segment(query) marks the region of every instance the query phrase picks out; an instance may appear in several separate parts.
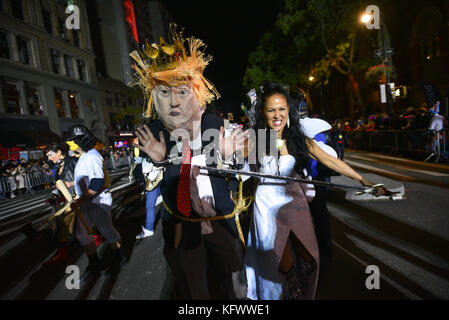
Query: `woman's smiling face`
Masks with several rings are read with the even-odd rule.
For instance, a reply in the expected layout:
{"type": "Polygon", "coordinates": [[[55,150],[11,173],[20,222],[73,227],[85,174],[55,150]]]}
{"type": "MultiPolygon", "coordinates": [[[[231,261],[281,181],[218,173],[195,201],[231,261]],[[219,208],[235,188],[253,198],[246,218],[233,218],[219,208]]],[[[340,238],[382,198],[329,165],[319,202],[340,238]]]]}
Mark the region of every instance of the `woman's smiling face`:
{"type": "Polygon", "coordinates": [[[264,105],[263,116],[266,124],[268,128],[273,129],[277,131],[280,136],[283,130],[287,123],[289,111],[289,107],[286,98],[282,95],[276,93],[267,98],[264,105]]]}

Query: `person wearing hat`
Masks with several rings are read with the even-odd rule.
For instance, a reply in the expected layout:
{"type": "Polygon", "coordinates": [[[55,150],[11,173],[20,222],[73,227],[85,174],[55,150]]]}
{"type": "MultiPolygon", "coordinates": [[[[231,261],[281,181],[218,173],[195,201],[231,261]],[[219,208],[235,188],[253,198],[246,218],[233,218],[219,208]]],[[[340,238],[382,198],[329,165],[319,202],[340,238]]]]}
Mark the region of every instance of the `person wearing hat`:
{"type": "Polygon", "coordinates": [[[141,51],[134,51],[130,54],[136,63],[132,66],[136,70],[134,84],[142,88],[148,102],[145,117],[158,116],[151,124],[138,129],[136,133],[140,144],[136,146],[148,156],[153,164],[145,174],[148,184],[147,191],[159,187],[162,195],[161,217],[164,241],[164,255],[174,276],[174,289],[171,297],[178,299],[233,299],[246,297],[246,281],[244,281],[243,246],[240,235],[239,226],[233,201],[230,197],[230,185],[224,176],[207,174],[201,170],[201,175],[193,175],[194,164],[206,166],[206,159],[212,159],[210,166],[217,166],[217,158],[228,162],[247,135],[240,128],[224,139],[224,123],[223,119],[206,111],[206,105],[219,96],[213,85],[203,76],[203,71],[211,59],[201,50],[205,43],[193,37],[186,39],[172,27],[171,32],[172,44],[165,43],[162,38],[160,44],[146,44],[141,51]],[[211,154],[206,148],[211,145],[218,145],[211,154]],[[182,161],[164,161],[165,159],[178,158],[182,155],[182,161]]]}
{"type": "Polygon", "coordinates": [[[89,232],[90,228],[95,225],[103,237],[105,237],[114,253],[114,257],[109,270],[114,272],[126,263],[126,258],[123,253],[120,245],[121,237],[113,225],[110,211],[112,203],[112,197],[109,191],[110,183],[108,175],[104,167],[104,161],[101,155],[94,147],[98,140],[84,125],[76,125],[69,128],[69,133],[66,142],[72,151],[79,154],[79,158],[74,170],[74,185],[76,194],[79,198],[70,206],[73,211],[79,210],[80,214],[77,215],[75,235],[80,242],[88,258],[89,262],[85,272],[81,277],[79,281],[83,282],[94,276],[99,274],[104,268],[97,254],[95,238],[89,232]]]}

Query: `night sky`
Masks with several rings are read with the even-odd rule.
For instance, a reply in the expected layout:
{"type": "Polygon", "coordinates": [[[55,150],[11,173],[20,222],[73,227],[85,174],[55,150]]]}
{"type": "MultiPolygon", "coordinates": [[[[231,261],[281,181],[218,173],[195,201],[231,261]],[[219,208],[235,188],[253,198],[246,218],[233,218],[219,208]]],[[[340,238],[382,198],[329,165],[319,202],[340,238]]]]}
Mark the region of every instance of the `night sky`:
{"type": "Polygon", "coordinates": [[[255,49],[262,34],[272,26],[282,1],[252,1],[247,0],[233,1],[162,1],[171,13],[177,25],[185,28],[184,36],[188,37],[193,36],[203,40],[207,46],[206,53],[213,56],[213,60],[205,70],[205,75],[216,87],[221,97],[216,103],[216,108],[221,111],[228,112],[238,110],[244,93],[241,86],[248,59],[249,52],[255,49]]]}

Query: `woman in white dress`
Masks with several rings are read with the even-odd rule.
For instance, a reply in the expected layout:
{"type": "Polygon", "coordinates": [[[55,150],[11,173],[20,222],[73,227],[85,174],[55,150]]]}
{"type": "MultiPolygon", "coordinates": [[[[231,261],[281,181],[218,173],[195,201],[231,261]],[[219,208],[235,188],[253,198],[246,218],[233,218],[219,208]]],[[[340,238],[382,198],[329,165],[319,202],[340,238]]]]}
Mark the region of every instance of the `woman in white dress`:
{"type": "MultiPolygon", "coordinates": [[[[276,300],[283,299],[313,299],[316,291],[319,268],[319,252],[312,219],[304,191],[299,183],[268,179],[260,179],[256,190],[253,214],[250,225],[245,261],[248,287],[247,294],[248,299],[276,300]]],[[[255,113],[255,129],[274,129],[277,133],[278,156],[270,156],[269,149],[258,161],[257,170],[262,173],[286,176],[299,177],[311,157],[315,158],[331,169],[359,181],[362,185],[371,186],[373,185],[343,162],[327,154],[312,140],[305,137],[299,125],[299,117],[297,112],[291,108],[291,100],[288,94],[279,84],[270,83],[263,86],[263,92],[255,113]]]]}

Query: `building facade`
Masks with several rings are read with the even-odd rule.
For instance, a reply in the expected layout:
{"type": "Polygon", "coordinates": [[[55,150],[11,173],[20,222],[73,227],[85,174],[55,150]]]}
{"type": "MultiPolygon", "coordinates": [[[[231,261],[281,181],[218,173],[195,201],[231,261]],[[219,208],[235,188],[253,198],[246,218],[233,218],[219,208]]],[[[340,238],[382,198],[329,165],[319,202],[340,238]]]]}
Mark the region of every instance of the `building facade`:
{"type": "Polygon", "coordinates": [[[16,139],[15,145],[30,147],[34,141],[34,145],[46,144],[58,137],[64,136],[70,126],[76,124],[85,124],[102,141],[106,142],[106,134],[95,66],[95,58],[89,26],[85,0],[68,1],[56,0],[1,0],[0,5],[0,78],[1,83],[0,98],[0,129],[3,137],[2,144],[6,145],[19,136],[26,137],[23,142],[16,139]],[[74,11],[66,11],[70,4],[76,5],[79,10],[79,30],[67,28],[66,21],[74,11]]]}
{"type": "Polygon", "coordinates": [[[107,130],[109,145],[113,145],[117,141],[129,141],[131,134],[135,131],[136,119],[145,109],[145,100],[138,88],[132,88],[128,85],[133,76],[132,60],[128,54],[137,49],[147,40],[151,42],[158,42],[160,36],[167,38],[171,16],[160,1],[142,0],[138,1],[108,0],[95,0],[88,3],[88,11],[90,18],[96,65],[100,90],[100,99],[107,130]],[[128,20],[134,21],[134,26],[128,20]],[[136,28],[135,33],[132,28],[136,28]]]}

